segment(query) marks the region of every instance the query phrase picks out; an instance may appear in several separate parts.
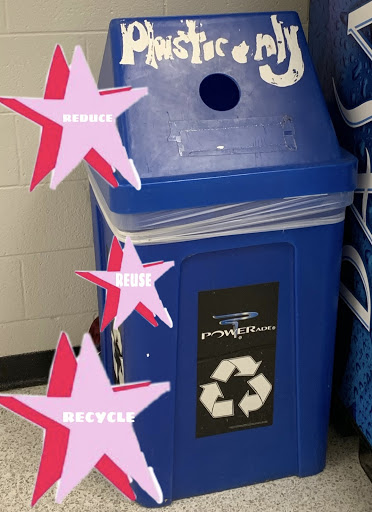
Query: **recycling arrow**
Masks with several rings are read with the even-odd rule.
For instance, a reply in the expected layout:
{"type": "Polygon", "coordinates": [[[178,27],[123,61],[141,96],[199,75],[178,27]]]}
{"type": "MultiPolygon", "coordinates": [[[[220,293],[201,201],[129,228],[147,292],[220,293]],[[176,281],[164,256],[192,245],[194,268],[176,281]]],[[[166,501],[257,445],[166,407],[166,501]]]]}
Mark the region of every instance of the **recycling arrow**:
{"type": "Polygon", "coordinates": [[[222,360],[213,373],[212,372],[211,378],[223,382],[227,382],[237,368],[238,372],[235,376],[254,376],[256,373],[262,361],[257,362],[250,356],[245,356],[243,357],[222,360]]]}
{"type": "MultiPolygon", "coordinates": [[[[212,374],[210,378],[226,383],[237,369],[236,377],[243,377],[248,376],[252,378],[246,382],[255,393],[251,394],[248,390],[238,404],[243,413],[248,417],[250,412],[258,410],[263,406],[272,390],[272,385],[264,375],[263,373],[256,375],[258,369],[263,361],[256,362],[250,355],[241,357],[222,360],[212,374]]],[[[203,389],[200,397],[200,401],[204,406],[213,418],[220,418],[234,416],[234,400],[217,400],[220,398],[225,398],[217,381],[199,386],[203,389]]]]}
{"type": "Polygon", "coordinates": [[[248,390],[247,392],[239,403],[238,405],[245,415],[248,417],[250,412],[255,411],[261,408],[265,402],[269,395],[272,389],[272,385],[262,373],[249,380],[248,383],[256,393],[251,395],[248,390]]]}
{"type": "Polygon", "coordinates": [[[199,386],[203,389],[200,398],[201,402],[211,415],[214,418],[218,418],[232,416],[234,415],[234,407],[233,400],[226,400],[217,402],[218,398],[223,398],[224,396],[217,382],[207,384],[199,386]]]}

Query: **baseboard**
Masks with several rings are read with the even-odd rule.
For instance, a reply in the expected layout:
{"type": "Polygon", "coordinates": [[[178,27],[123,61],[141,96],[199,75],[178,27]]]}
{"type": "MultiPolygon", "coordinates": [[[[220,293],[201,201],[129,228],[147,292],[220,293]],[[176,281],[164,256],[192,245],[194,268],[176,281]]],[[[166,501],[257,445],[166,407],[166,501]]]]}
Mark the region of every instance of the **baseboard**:
{"type": "MultiPolygon", "coordinates": [[[[55,352],[54,350],[45,351],[0,357],[0,391],[3,391],[20,388],[47,384],[51,366],[55,352]]],[[[78,355],[80,347],[74,347],[75,354],[78,355]]]]}

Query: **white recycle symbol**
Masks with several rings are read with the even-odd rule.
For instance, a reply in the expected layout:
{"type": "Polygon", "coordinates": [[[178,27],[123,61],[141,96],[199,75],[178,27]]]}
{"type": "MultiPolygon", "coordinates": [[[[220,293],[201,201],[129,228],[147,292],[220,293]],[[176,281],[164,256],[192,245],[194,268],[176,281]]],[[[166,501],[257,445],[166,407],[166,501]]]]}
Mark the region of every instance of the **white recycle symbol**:
{"type": "MultiPolygon", "coordinates": [[[[221,361],[211,376],[212,379],[226,383],[236,370],[238,370],[234,377],[253,377],[246,382],[255,393],[250,395],[249,388],[238,405],[245,415],[249,417],[249,412],[256,411],[261,408],[267,399],[272,389],[272,385],[262,373],[256,375],[258,369],[262,361],[257,362],[250,356],[238,357],[240,358],[225,359],[221,361]]],[[[217,382],[212,382],[200,386],[203,390],[200,397],[201,402],[213,418],[229,417],[234,415],[234,400],[217,400],[220,398],[225,398],[217,382]]]]}

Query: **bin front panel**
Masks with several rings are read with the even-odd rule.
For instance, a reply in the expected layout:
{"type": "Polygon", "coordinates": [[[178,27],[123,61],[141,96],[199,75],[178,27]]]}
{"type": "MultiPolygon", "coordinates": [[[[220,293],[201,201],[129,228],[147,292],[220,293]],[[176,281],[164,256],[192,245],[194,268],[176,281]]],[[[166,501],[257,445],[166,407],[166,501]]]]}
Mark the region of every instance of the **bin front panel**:
{"type": "Polygon", "coordinates": [[[181,269],[181,292],[178,334],[178,341],[174,483],[174,498],[223,489],[232,485],[242,485],[248,481],[260,481],[297,473],[296,395],[294,303],[294,284],[293,279],[294,249],[292,245],[283,243],[248,247],[191,256],[184,260],[181,269]],[[241,318],[237,324],[219,325],[228,319],[241,318]]]}

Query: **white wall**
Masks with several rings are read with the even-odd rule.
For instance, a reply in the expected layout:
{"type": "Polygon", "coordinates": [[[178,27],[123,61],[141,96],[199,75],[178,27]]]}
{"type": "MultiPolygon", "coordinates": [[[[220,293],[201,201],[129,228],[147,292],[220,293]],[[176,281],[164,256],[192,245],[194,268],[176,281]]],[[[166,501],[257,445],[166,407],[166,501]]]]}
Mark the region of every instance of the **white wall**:
{"type": "MultiPolygon", "coordinates": [[[[67,331],[74,345],[79,344],[83,333],[87,331],[96,313],[96,287],[74,275],[74,270],[94,269],[91,220],[86,176],[83,169],[76,170],[54,192],[49,189],[48,178],[30,194],[28,190],[37,152],[40,127],[0,106],[0,356],[55,348],[60,330],[67,331]]],[[[204,0],[104,0],[0,0],[0,96],[42,96],[48,67],[55,45],[61,44],[69,62],[75,45],[81,45],[97,78],[109,22],[114,17],[198,14],[225,12],[241,12],[269,10],[298,10],[306,30],[308,21],[308,0],[204,0]]]]}

